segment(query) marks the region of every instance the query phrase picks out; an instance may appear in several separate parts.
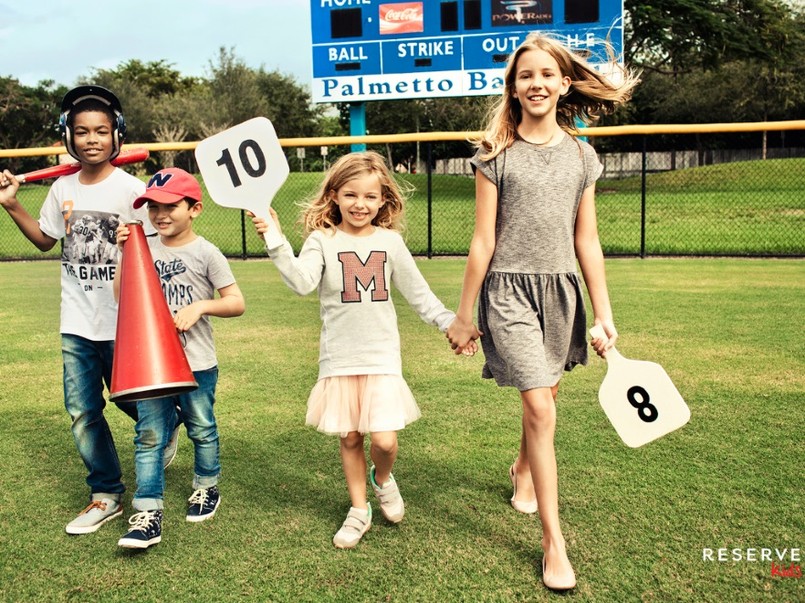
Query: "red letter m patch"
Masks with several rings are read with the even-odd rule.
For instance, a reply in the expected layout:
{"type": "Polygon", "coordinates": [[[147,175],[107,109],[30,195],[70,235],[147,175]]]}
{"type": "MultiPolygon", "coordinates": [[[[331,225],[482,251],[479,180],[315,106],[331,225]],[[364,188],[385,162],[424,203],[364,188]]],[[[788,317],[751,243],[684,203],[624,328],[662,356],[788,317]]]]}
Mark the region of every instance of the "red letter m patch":
{"type": "Polygon", "coordinates": [[[358,255],[354,252],[340,252],[337,257],[342,265],[343,279],[343,287],[341,297],[342,303],[359,303],[361,299],[361,293],[358,286],[367,292],[373,286],[371,301],[386,301],[390,298],[385,279],[384,267],[386,262],[386,251],[372,251],[365,263],[361,261],[358,255]]]}

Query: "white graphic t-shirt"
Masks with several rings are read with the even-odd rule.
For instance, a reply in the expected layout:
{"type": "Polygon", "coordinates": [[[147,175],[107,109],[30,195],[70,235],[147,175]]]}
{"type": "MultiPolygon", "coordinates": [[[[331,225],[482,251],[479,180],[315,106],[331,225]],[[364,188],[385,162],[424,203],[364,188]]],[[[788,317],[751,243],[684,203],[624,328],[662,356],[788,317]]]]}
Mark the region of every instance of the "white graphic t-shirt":
{"type": "Polygon", "coordinates": [[[100,183],[85,185],[80,183],[78,173],[60,178],[52,185],[40,212],[39,224],[42,232],[55,239],[63,239],[61,286],[61,333],[77,335],[95,341],[115,340],[117,308],[113,293],[113,281],[118,261],[118,250],[116,244],[116,229],[120,223],[135,220],[142,221],[147,232],[154,232],[147,220],[147,209],[133,210],[133,201],[145,191],[145,183],[120,169],[116,170],[100,183]]]}

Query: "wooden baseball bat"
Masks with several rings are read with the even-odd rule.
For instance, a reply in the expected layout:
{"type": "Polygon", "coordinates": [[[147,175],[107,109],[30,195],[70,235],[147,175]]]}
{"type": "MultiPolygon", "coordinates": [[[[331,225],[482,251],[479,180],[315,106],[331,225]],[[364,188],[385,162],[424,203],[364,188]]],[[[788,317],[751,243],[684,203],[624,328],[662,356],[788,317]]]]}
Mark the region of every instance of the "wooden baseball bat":
{"type": "MultiPolygon", "coordinates": [[[[81,166],[80,161],[68,164],[62,164],[55,166],[33,171],[28,173],[16,176],[17,180],[21,183],[28,183],[44,179],[54,178],[75,173],[81,170],[81,166]]],[[[143,147],[122,151],[110,162],[116,166],[140,162],[147,160],[149,156],[149,151],[143,147]]]]}

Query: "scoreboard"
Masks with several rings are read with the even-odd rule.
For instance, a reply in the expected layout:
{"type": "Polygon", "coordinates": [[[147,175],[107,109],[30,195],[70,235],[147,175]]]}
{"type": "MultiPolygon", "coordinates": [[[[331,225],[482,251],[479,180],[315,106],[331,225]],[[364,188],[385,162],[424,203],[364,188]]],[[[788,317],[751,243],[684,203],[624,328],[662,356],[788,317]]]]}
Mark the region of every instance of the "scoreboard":
{"type": "Polygon", "coordinates": [[[599,70],[606,69],[607,57],[604,41],[608,41],[617,57],[623,53],[623,0],[431,0],[409,1],[383,0],[311,0],[313,68],[313,102],[359,102],[375,100],[491,95],[500,93],[507,58],[531,32],[538,31],[557,36],[571,49],[585,52],[590,62],[599,70]]]}

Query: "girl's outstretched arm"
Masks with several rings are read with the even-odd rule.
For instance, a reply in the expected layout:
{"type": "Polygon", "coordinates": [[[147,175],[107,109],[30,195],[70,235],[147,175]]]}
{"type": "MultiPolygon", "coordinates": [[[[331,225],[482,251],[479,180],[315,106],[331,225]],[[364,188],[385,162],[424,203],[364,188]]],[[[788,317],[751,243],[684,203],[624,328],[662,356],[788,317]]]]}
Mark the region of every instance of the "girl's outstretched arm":
{"type": "MultiPolygon", "coordinates": [[[[257,217],[251,212],[247,212],[253,223],[258,233],[262,237],[268,230],[268,225],[265,220],[265,219],[257,217]]],[[[279,232],[280,236],[282,236],[282,232],[281,225],[279,221],[278,215],[274,209],[270,208],[269,209],[270,214],[279,232]]]]}
{"type": "MultiPolygon", "coordinates": [[[[392,273],[392,281],[409,304],[417,313],[423,321],[437,327],[444,332],[455,320],[455,315],[452,311],[448,310],[432,291],[406,246],[402,238],[399,238],[399,248],[393,252],[394,256],[394,269],[392,273]]],[[[476,342],[471,340],[466,347],[457,351],[467,356],[471,356],[475,354],[478,348],[476,342]]]]}
{"type": "MultiPolygon", "coordinates": [[[[283,244],[276,248],[269,249],[269,255],[279,271],[285,284],[293,291],[299,295],[307,295],[317,288],[321,279],[324,266],[324,259],[322,250],[315,237],[310,235],[303,246],[298,258],[294,257],[291,245],[283,238],[283,244]]],[[[268,225],[264,219],[255,216],[249,212],[258,234],[262,237],[268,229],[268,225]]],[[[271,208],[270,212],[281,237],[282,233],[277,213],[271,208]]]]}
{"type": "Polygon", "coordinates": [[[480,333],[473,323],[472,316],[474,306],[494,252],[496,243],[495,232],[497,213],[497,189],[495,184],[479,171],[476,171],[476,208],[475,227],[465,270],[463,285],[459,304],[456,314],[456,319],[449,327],[446,334],[452,348],[458,353],[467,346],[470,341],[478,338],[480,333]]]}
{"type": "Polygon", "coordinates": [[[592,344],[597,354],[603,356],[614,344],[618,336],[615,326],[606,281],[604,259],[598,232],[595,204],[595,184],[585,189],[581,199],[576,219],[574,241],[575,250],[592,305],[594,317],[594,324],[601,324],[605,331],[609,340],[605,342],[599,339],[593,339],[592,344]]]}

